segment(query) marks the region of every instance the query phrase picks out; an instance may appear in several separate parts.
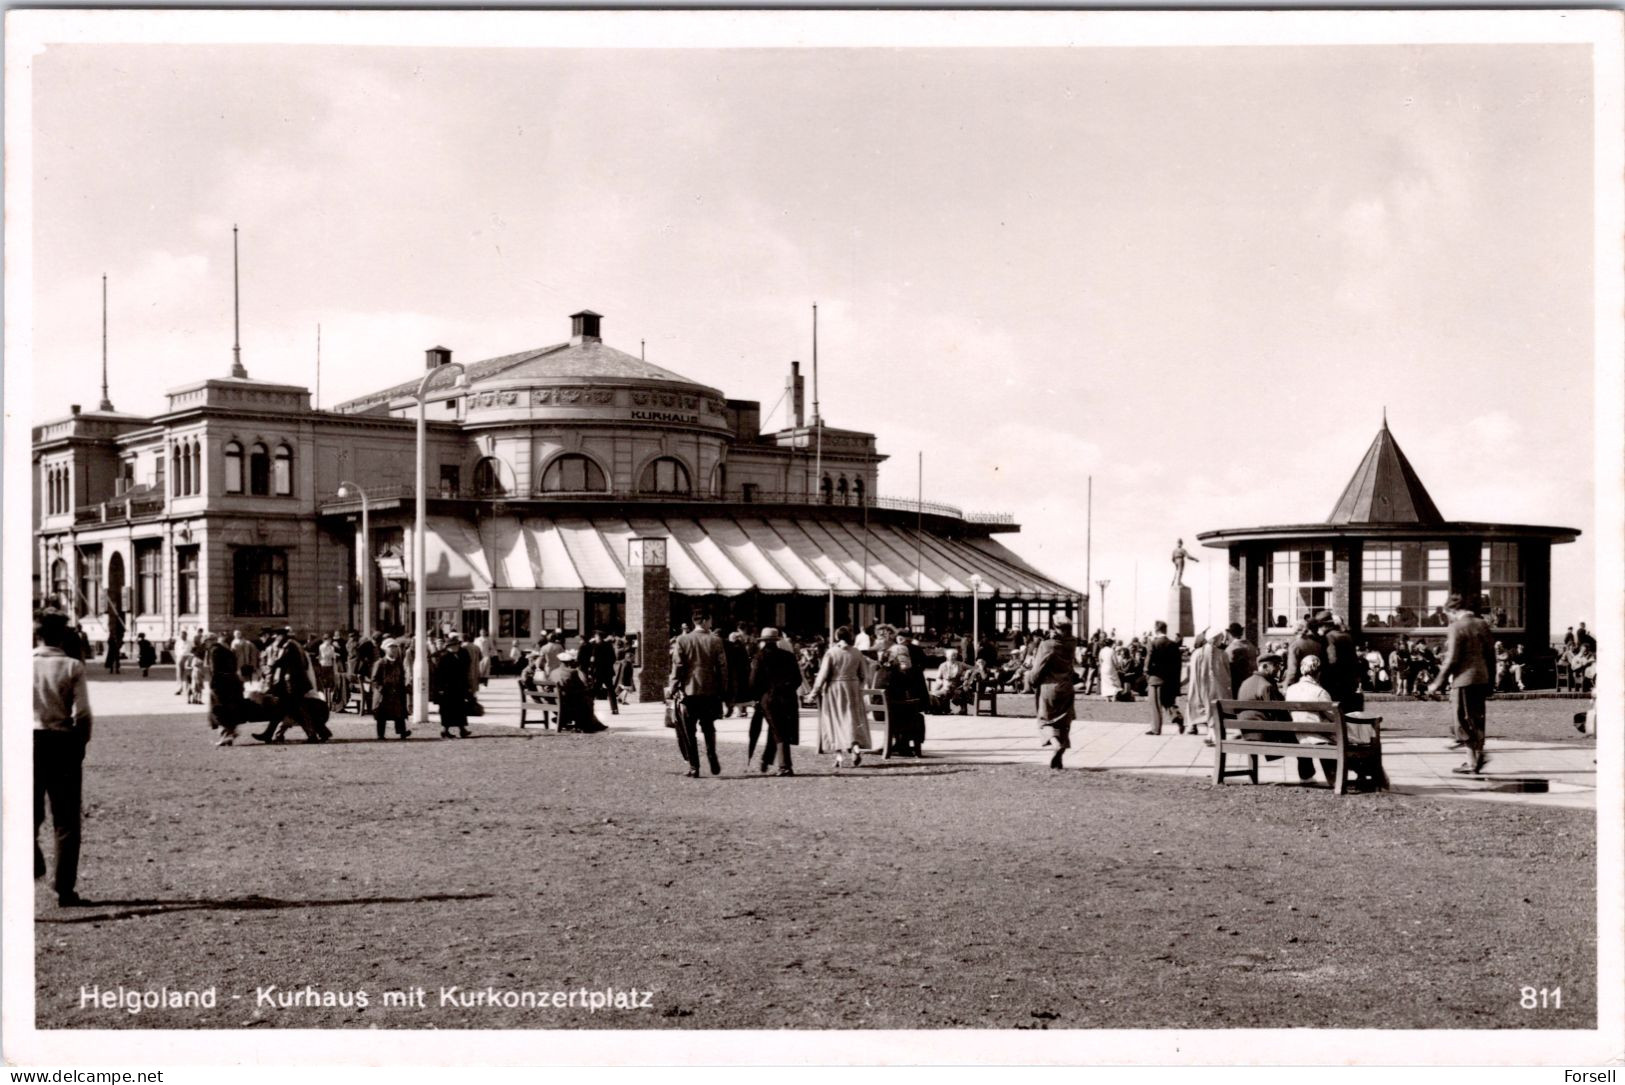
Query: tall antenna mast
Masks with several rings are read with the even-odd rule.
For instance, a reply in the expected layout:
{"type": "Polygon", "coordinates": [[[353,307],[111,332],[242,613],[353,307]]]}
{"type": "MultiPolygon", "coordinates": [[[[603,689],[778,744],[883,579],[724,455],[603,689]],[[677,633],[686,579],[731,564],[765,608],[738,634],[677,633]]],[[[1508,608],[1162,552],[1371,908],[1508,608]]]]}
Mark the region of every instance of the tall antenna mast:
{"type": "Polygon", "coordinates": [[[812,307],[813,323],[812,357],[813,379],[813,423],[816,428],[815,439],[815,461],[814,484],[819,487],[820,497],[822,493],[821,445],[822,423],[818,395],[818,372],[817,321],[818,307],[815,302],[812,307]]]}
{"type": "Polygon", "coordinates": [[[240,303],[238,261],[238,228],[234,223],[233,230],[233,284],[234,306],[234,332],[233,361],[231,376],[235,378],[247,378],[247,373],[241,362],[240,335],[240,303]]]}
{"type": "Polygon", "coordinates": [[[321,326],[319,322],[316,326],[316,369],[315,392],[315,409],[320,411],[321,369],[321,326]]]}
{"type": "Polygon", "coordinates": [[[107,310],[107,276],[105,273],[102,277],[102,364],[101,399],[98,410],[105,412],[114,412],[114,407],[109,398],[108,383],[108,357],[107,310]]]}
{"type": "MultiPolygon", "coordinates": [[[[1092,581],[1092,474],[1088,476],[1086,514],[1086,568],[1085,587],[1086,597],[1092,581]]],[[[1086,615],[1082,627],[1082,634],[1088,638],[1091,615],[1086,615]]]]}

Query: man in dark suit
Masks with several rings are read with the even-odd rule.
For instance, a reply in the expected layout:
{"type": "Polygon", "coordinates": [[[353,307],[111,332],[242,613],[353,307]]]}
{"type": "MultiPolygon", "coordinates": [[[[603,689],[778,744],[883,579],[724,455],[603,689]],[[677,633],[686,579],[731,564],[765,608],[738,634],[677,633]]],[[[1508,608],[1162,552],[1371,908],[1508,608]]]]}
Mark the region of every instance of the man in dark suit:
{"type": "Polygon", "coordinates": [[[759,635],[760,646],[752,665],[749,680],[749,693],[755,698],[768,730],[761,763],[761,771],[766,774],[777,756],[778,776],[794,776],[790,747],[799,743],[799,708],[797,692],[801,683],[800,669],[795,655],[778,644],[779,630],[768,626],[759,635]]]}
{"type": "Polygon", "coordinates": [[[696,778],[700,775],[695,733],[696,726],[704,738],[710,771],[714,776],[722,772],[715,745],[715,722],[721,715],[723,698],[728,687],[728,667],[723,640],[712,631],[710,617],[701,611],[693,613],[693,630],[678,637],[674,644],[673,668],[668,687],[668,696],[681,691],[683,698],[678,724],[682,732],[679,737],[690,764],[687,776],[696,778]]]}
{"type": "Polygon", "coordinates": [[[1322,683],[1345,714],[1364,710],[1364,701],[1360,689],[1360,677],[1364,669],[1364,663],[1357,650],[1354,640],[1334,615],[1322,611],[1325,620],[1322,630],[1325,641],[1325,659],[1321,674],[1322,683]]]}
{"type": "Polygon", "coordinates": [[[1468,748],[1468,761],[1452,770],[1458,774],[1477,774],[1489,760],[1484,754],[1486,702],[1491,691],[1495,670],[1494,639],[1488,624],[1478,615],[1476,597],[1452,594],[1445,605],[1451,621],[1446,633],[1445,653],[1436,676],[1430,685],[1430,692],[1439,692],[1448,678],[1451,686],[1457,744],[1468,748]]]}
{"type": "Polygon", "coordinates": [[[1167,622],[1158,620],[1154,625],[1154,635],[1146,658],[1145,669],[1148,686],[1148,698],[1152,705],[1154,724],[1148,735],[1160,735],[1163,727],[1163,709],[1171,709],[1173,722],[1177,725],[1180,734],[1185,733],[1185,722],[1177,704],[1181,683],[1182,657],[1179,643],[1167,637],[1167,622]]]}

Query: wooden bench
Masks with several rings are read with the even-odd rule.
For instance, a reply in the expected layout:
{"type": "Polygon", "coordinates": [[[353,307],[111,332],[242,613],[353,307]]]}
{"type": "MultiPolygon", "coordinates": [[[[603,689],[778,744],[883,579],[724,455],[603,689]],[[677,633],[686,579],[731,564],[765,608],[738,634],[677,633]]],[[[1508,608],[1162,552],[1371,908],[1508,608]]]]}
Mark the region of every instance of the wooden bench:
{"type": "Polygon", "coordinates": [[[1275,756],[1337,762],[1332,790],[1344,795],[1349,771],[1385,791],[1389,785],[1381,763],[1380,725],[1375,721],[1359,721],[1371,729],[1371,742],[1351,744],[1348,735],[1348,721],[1334,702],[1288,701],[1245,701],[1222,699],[1215,702],[1212,732],[1215,754],[1213,782],[1221,786],[1227,777],[1245,775],[1257,784],[1259,756],[1275,756]],[[1330,745],[1302,744],[1296,741],[1242,737],[1244,733],[1283,732],[1326,735],[1331,741],[1330,745]],[[1238,719],[1239,712],[1264,711],[1273,713],[1314,712],[1319,718],[1311,721],[1238,719]],[[1246,755],[1247,768],[1226,769],[1226,757],[1246,755]]]}
{"type": "Polygon", "coordinates": [[[975,686],[973,711],[976,716],[997,716],[997,707],[998,687],[992,682],[976,682],[975,686]]]}
{"type": "Polygon", "coordinates": [[[560,717],[559,696],[557,688],[549,685],[539,686],[534,689],[527,687],[522,681],[518,683],[520,695],[520,707],[519,725],[523,730],[529,721],[529,713],[534,709],[540,717],[539,721],[544,730],[550,727],[557,729],[560,717]]]}
{"type": "MultiPolygon", "coordinates": [[[[889,759],[891,755],[891,730],[888,705],[886,701],[884,689],[864,688],[861,693],[865,708],[872,726],[878,729],[881,739],[878,749],[883,759],[889,759]]],[[[871,746],[875,734],[871,733],[871,746]]],[[[866,750],[871,753],[875,750],[866,750]]]]}

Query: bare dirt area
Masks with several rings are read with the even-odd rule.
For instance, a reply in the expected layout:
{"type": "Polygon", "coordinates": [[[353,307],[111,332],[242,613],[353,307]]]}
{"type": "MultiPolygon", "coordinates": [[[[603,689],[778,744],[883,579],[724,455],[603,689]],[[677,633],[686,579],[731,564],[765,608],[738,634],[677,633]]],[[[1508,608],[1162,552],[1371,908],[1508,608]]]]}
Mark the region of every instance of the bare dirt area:
{"type": "Polygon", "coordinates": [[[672,743],[616,735],[562,736],[475,725],[475,739],[373,742],[368,722],[339,717],[331,745],[215,748],[195,716],[102,717],[86,766],[87,826],[80,890],[93,905],[62,910],[41,890],[37,900],[37,1014],[40,1027],[723,1028],[1099,1028],[1156,1027],[1594,1028],[1595,1022],[1595,819],[1592,813],[1293,788],[1213,788],[1203,781],[1010,766],[876,764],[835,774],[805,746],[796,779],[746,773],[739,747],[725,747],[725,776],[685,779],[672,743]],[[215,1007],[96,1009],[82,1005],[87,990],[214,990],[215,1007]],[[610,1008],[535,1006],[536,993],[612,989],[610,1008]],[[1521,987],[1561,989],[1561,1009],[1521,1009],[1521,987]],[[647,1008],[613,1009],[613,992],[650,991],[647,1008]],[[424,1005],[384,1005],[384,992],[421,989],[424,1005]],[[270,986],[316,1005],[283,1006],[258,997],[270,986]]]}

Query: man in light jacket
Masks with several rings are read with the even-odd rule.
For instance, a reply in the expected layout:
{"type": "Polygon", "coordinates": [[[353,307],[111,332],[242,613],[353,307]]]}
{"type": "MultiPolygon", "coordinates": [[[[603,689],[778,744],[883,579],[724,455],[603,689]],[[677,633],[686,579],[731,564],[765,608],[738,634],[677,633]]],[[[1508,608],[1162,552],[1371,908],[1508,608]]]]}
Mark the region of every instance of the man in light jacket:
{"type": "Polygon", "coordinates": [[[700,610],[693,613],[693,629],[677,638],[674,645],[672,674],[668,686],[668,697],[681,691],[683,698],[678,724],[686,738],[685,749],[690,766],[687,775],[693,779],[699,776],[698,750],[695,741],[695,727],[703,734],[711,775],[720,775],[721,768],[716,751],[715,721],[721,715],[723,698],[728,687],[728,667],[724,642],[712,631],[710,617],[700,610]]]}

